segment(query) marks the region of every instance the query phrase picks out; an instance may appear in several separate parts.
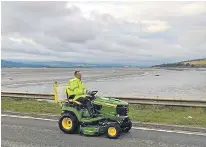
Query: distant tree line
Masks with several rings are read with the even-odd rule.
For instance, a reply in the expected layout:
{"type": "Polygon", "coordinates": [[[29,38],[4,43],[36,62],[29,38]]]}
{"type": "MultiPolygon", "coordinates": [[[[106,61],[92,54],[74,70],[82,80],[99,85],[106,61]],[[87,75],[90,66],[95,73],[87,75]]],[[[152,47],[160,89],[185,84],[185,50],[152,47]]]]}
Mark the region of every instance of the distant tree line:
{"type": "Polygon", "coordinates": [[[182,62],[178,62],[180,63],[172,63],[157,65],[151,67],[173,67],[188,68],[206,68],[206,65],[197,65],[191,64],[189,63],[185,64],[182,62]]]}

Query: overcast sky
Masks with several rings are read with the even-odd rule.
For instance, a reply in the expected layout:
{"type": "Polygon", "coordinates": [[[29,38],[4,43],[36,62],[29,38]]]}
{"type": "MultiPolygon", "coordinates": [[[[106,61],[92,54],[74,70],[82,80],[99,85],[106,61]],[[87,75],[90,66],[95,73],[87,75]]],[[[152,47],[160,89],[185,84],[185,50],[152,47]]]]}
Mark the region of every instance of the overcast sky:
{"type": "Polygon", "coordinates": [[[87,2],[82,3],[66,2],[2,2],[1,6],[2,48],[1,47],[2,58],[11,60],[16,59],[20,60],[24,58],[28,60],[55,61],[102,62],[113,63],[160,63],[178,61],[190,59],[206,57],[206,2],[129,2],[87,2]]]}

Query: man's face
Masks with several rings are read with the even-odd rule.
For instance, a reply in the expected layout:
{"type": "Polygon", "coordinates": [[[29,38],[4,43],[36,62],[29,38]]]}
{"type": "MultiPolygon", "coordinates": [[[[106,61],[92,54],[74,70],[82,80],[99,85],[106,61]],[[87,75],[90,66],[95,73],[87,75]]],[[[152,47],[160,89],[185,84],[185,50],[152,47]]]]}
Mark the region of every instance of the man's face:
{"type": "Polygon", "coordinates": [[[81,73],[79,72],[77,72],[76,77],[81,80],[81,73]]]}

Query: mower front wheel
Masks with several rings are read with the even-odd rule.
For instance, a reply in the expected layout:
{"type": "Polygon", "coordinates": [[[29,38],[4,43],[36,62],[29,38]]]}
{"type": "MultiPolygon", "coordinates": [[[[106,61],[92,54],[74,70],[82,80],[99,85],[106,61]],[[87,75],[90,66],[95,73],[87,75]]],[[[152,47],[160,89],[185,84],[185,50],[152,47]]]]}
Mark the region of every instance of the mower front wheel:
{"type": "Polygon", "coordinates": [[[111,139],[116,139],[120,136],[121,132],[121,128],[119,124],[113,124],[109,125],[109,126],[107,130],[107,137],[111,139]]]}
{"type": "Polygon", "coordinates": [[[62,115],[59,120],[59,127],[62,132],[69,134],[74,134],[76,131],[78,126],[77,119],[76,117],[69,113],[62,115]]]}

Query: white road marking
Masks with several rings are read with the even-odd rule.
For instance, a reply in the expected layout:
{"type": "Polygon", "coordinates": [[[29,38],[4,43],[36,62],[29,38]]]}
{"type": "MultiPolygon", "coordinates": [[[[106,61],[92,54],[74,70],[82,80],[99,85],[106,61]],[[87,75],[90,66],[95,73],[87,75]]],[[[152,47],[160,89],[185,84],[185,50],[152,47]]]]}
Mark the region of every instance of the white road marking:
{"type": "MultiPolygon", "coordinates": [[[[202,136],[206,136],[206,133],[198,132],[180,131],[182,130],[168,130],[160,129],[156,129],[141,127],[132,127],[132,129],[138,130],[153,131],[161,132],[174,133],[180,134],[193,135],[202,136]]],[[[59,120],[52,119],[40,118],[28,116],[24,116],[12,115],[2,114],[1,116],[5,117],[18,118],[30,119],[41,120],[56,122],[59,120]]]]}
{"type": "Polygon", "coordinates": [[[171,130],[157,129],[148,128],[142,127],[131,127],[134,129],[138,130],[153,131],[162,132],[173,133],[182,134],[193,135],[202,136],[206,136],[206,133],[198,132],[191,132],[187,131],[175,130],[171,130]]]}
{"type": "Polygon", "coordinates": [[[55,122],[59,120],[50,119],[42,118],[33,117],[29,116],[25,116],[11,115],[3,114],[0,116],[8,117],[19,118],[32,119],[40,120],[51,121],[55,122]]]}

